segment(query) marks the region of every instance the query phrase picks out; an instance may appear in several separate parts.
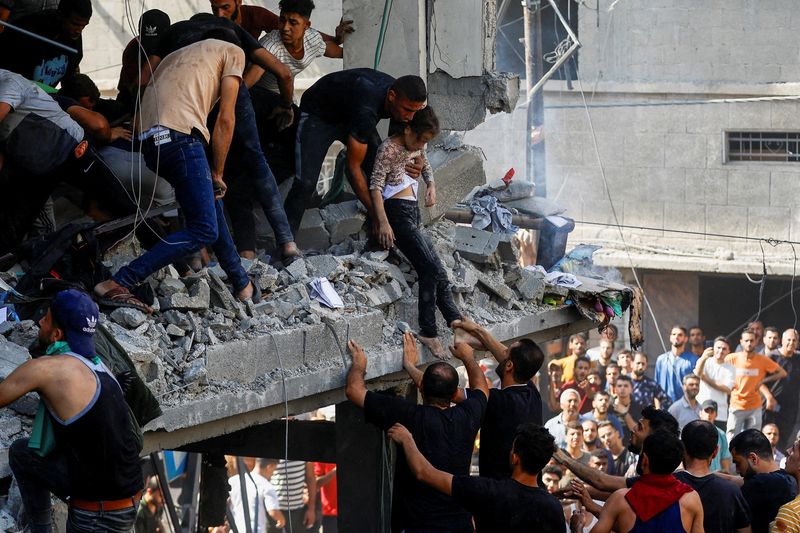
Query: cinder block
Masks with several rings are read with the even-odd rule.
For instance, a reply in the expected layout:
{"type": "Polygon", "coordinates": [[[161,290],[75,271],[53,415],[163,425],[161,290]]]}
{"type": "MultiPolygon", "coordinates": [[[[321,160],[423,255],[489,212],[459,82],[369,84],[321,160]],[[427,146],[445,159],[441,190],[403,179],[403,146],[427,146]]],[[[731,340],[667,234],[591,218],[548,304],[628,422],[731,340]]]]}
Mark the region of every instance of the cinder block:
{"type": "Polygon", "coordinates": [[[359,203],[356,199],[350,201],[329,205],[321,211],[321,215],[330,235],[331,244],[339,244],[349,236],[360,232],[366,219],[366,215],[359,209],[359,203]]]}
{"type": "Polygon", "coordinates": [[[727,171],[711,169],[701,170],[690,169],[685,171],[685,200],[687,203],[698,204],[727,205],[728,188],[727,171]]]}
{"type": "Polygon", "coordinates": [[[735,206],[766,206],[770,205],[770,173],[766,171],[740,170],[731,170],[728,174],[728,205],[735,206]]]}
{"type": "Polygon", "coordinates": [[[303,329],[294,329],[271,332],[272,340],[268,335],[255,339],[241,340],[223,343],[216,345],[209,345],[206,350],[206,368],[209,380],[228,380],[243,383],[251,382],[261,375],[280,367],[278,357],[280,353],[280,361],[285,369],[294,368],[302,365],[303,329]]]}
{"type": "Polygon", "coordinates": [[[330,245],[330,235],[324,223],[319,209],[313,208],[305,211],[299,228],[295,237],[295,241],[300,248],[304,250],[326,250],[330,245]]]}
{"type": "MultiPolygon", "coordinates": [[[[622,219],[625,225],[632,226],[638,226],[663,229],[664,225],[664,202],[626,202],[624,213],[622,219]]],[[[658,231],[636,230],[631,230],[641,235],[662,236],[664,232],[658,231]]]]}
{"type": "MultiPolygon", "coordinates": [[[[476,149],[463,148],[455,151],[436,150],[428,152],[427,156],[433,170],[436,184],[437,198],[437,204],[431,208],[421,207],[422,222],[426,225],[440,218],[450,208],[463,200],[466,195],[475,187],[486,183],[486,176],[483,169],[483,163],[479,153],[476,149]]],[[[420,182],[419,192],[420,198],[424,198],[425,190],[425,182],[420,182]]]]}
{"type": "Polygon", "coordinates": [[[664,168],[664,134],[640,133],[638,134],[626,134],[624,137],[624,158],[625,166],[630,167],[657,168],[664,168]]]}
{"type": "Polygon", "coordinates": [[[800,172],[771,172],[770,181],[770,191],[769,206],[792,207],[796,205],[798,196],[800,196],[800,172]]]}
{"type": "Polygon", "coordinates": [[[697,134],[667,134],[665,137],[665,166],[669,168],[706,168],[707,147],[706,136],[697,134]]]}
{"type": "Polygon", "coordinates": [[[745,209],[734,206],[728,206],[706,205],[706,231],[709,233],[732,235],[747,235],[747,219],[745,209]]]}

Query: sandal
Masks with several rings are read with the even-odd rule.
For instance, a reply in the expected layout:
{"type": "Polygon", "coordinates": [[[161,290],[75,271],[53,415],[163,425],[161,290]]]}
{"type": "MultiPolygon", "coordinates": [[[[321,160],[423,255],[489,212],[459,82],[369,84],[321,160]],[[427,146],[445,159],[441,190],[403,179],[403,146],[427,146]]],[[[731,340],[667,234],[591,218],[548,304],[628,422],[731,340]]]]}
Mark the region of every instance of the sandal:
{"type": "Polygon", "coordinates": [[[101,295],[96,294],[97,300],[100,305],[112,308],[130,308],[137,309],[149,315],[153,313],[153,309],[149,306],[138,299],[126,288],[122,286],[117,286],[107,291],[101,295]]]}

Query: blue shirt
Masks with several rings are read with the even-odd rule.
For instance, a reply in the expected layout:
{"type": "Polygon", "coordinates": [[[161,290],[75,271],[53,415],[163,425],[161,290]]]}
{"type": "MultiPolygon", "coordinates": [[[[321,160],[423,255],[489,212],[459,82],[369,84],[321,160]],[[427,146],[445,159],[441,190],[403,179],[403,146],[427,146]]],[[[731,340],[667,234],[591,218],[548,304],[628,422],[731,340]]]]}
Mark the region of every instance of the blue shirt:
{"type": "Polygon", "coordinates": [[[655,376],[655,380],[674,402],[678,400],[683,396],[682,381],[683,377],[693,372],[699,357],[689,351],[683,352],[678,358],[670,351],[668,351],[659,356],[656,362],[655,376]]]}
{"type": "Polygon", "coordinates": [[[713,472],[723,472],[721,462],[723,460],[731,460],[732,456],[729,450],[727,438],[725,432],[718,428],[716,428],[718,432],[718,442],[719,450],[716,456],[711,460],[710,469],[713,472]]]}
{"type": "Polygon", "coordinates": [[[643,407],[654,403],[654,399],[657,398],[661,404],[660,409],[668,409],[673,403],[671,399],[658,384],[652,379],[646,376],[642,376],[641,380],[632,379],[633,386],[633,390],[632,394],[633,400],[643,407]]]}

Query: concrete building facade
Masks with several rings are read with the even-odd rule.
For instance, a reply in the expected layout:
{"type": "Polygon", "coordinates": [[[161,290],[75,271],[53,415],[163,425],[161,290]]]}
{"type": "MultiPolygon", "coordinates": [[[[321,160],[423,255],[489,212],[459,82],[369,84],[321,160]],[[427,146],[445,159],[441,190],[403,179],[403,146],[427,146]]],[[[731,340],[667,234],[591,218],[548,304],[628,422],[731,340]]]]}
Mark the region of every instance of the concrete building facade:
{"type": "MultiPolygon", "coordinates": [[[[566,208],[566,214],[578,221],[570,243],[589,242],[605,247],[595,257],[598,264],[622,269],[632,283],[631,266],[636,268],[659,325],[647,314],[646,351],[659,354],[671,323],[704,325],[709,335],[738,335],[737,326],[775,301],[765,320],[783,329],[795,323],[787,279],[794,272],[794,247],[775,241],[800,240],[800,209],[794,200],[800,191],[800,169],[791,140],[798,131],[798,84],[800,64],[795,36],[800,20],[789,1],[754,3],[741,0],[722,2],[599,0],[596,7],[572,2],[571,17],[578,17],[578,80],[550,80],[545,87],[545,125],[547,196],[566,208]],[[762,296],[759,307],[758,286],[747,282],[744,273],[761,274],[765,269],[776,288],[771,297],[762,296]],[[719,310],[709,298],[730,292],[738,296],[730,310],[719,310]],[[737,154],[770,161],[736,161],[737,154]],[[750,144],[735,144],[742,131],[750,144]],[[775,239],[771,243],[742,239],[775,239]]],[[[526,107],[522,101],[513,114],[493,117],[466,135],[466,141],[484,148],[487,178],[501,177],[509,167],[525,172],[526,107]]]]}

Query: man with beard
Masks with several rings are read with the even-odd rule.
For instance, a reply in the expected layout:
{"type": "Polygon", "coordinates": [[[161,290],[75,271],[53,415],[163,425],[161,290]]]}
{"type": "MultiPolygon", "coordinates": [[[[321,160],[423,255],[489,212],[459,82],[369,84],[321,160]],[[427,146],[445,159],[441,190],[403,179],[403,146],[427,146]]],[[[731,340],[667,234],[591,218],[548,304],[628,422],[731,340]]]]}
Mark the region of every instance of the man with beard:
{"type": "Polygon", "coordinates": [[[609,470],[619,476],[625,476],[631,466],[636,464],[638,457],[623,446],[620,434],[610,422],[602,422],[598,428],[598,434],[604,449],[608,450],[612,458],[610,465],[614,466],[609,470]]]}
{"type": "Polygon", "coordinates": [[[764,355],[772,357],[778,355],[778,351],[781,344],[781,332],[775,327],[770,326],[770,327],[765,328],[763,341],[764,343],[764,355]]]}
{"type": "Polygon", "coordinates": [[[784,437],[779,444],[782,449],[788,448],[792,443],[797,432],[798,416],[798,398],[800,398],[800,358],[797,354],[798,340],[798,332],[794,329],[787,329],[782,336],[781,346],[772,358],[778,365],[786,371],[788,376],[775,382],[769,387],[763,386],[759,388],[766,399],[766,409],[764,415],[766,423],[773,423],[783,430],[784,437]]]}
{"type": "Polygon", "coordinates": [[[694,372],[701,379],[700,388],[697,399],[700,403],[712,399],[718,405],[718,414],[715,425],[724,430],[726,426],[728,417],[728,397],[734,384],[734,367],[724,360],[730,352],[730,345],[727,339],[723,337],[717,337],[714,341],[713,347],[706,349],[697,364],[694,372]]]}
{"type": "Polygon", "coordinates": [[[693,374],[689,374],[683,378],[683,384],[684,396],[670,407],[669,411],[678,421],[680,429],[690,422],[699,418],[700,406],[696,399],[699,388],[699,378],[693,374]]]}
{"type": "Polygon", "coordinates": [[[751,524],[753,533],[767,533],[770,524],[775,518],[781,506],[797,496],[797,480],[778,466],[774,460],[770,441],[757,429],[747,429],[735,436],[730,443],[730,449],[737,472],[740,477],[717,473],[741,487],[741,492],[751,509],[751,524]]]}
{"type": "Polygon", "coordinates": [[[559,448],[563,448],[566,444],[566,427],[569,423],[578,421],[578,407],[580,403],[580,397],[578,392],[574,389],[567,389],[561,394],[560,401],[560,405],[562,412],[556,415],[545,423],[545,427],[555,439],[556,444],[559,448]]]}
{"type": "MultiPolygon", "coordinates": [[[[628,450],[636,454],[641,454],[642,444],[647,436],[657,431],[662,431],[677,437],[679,433],[678,424],[674,417],[665,411],[659,410],[651,405],[642,409],[642,418],[637,422],[636,427],[631,436],[631,441],[628,446],[628,450]]],[[[574,460],[559,449],[554,455],[554,459],[565,466],[586,483],[601,491],[611,492],[631,485],[637,481],[638,477],[627,478],[609,475],[590,468],[574,460]]],[[[637,473],[641,474],[641,461],[637,466],[637,473]]]]}
{"type": "Polygon", "coordinates": [[[643,352],[636,352],[633,358],[631,377],[632,379],[633,390],[632,394],[634,401],[641,405],[647,405],[654,404],[657,408],[664,409],[668,409],[673,402],[657,382],[646,375],[648,364],[648,356],[643,352]]]}
{"type": "MultiPolygon", "coordinates": [[[[772,533],[800,533],[800,495],[793,500],[781,506],[771,530],[772,533]]],[[[789,451],[785,469],[790,475],[794,476],[796,480],[800,480],[800,440],[796,440],[789,451]]]]}
{"type": "Polygon", "coordinates": [[[622,423],[615,415],[609,413],[610,402],[611,400],[610,395],[604,391],[598,391],[595,396],[592,402],[592,411],[580,417],[582,421],[591,420],[598,424],[605,421],[611,422],[621,435],[625,434],[622,423]]]}
{"type": "Polygon", "coordinates": [[[589,360],[586,356],[580,356],[576,358],[574,369],[574,379],[568,381],[561,386],[560,393],[568,389],[577,390],[581,398],[579,409],[579,413],[584,414],[592,410],[592,401],[595,394],[599,389],[599,385],[593,385],[588,379],[591,364],[589,360]]]}
{"type": "Polygon", "coordinates": [[[689,330],[688,340],[689,350],[698,357],[702,355],[706,347],[706,337],[702,329],[698,326],[691,326],[689,330]]]}
{"type": "Polygon", "coordinates": [[[655,380],[673,401],[677,401],[683,394],[682,387],[683,376],[693,372],[699,357],[691,352],[685,350],[687,338],[685,327],[676,325],[671,329],[670,338],[671,349],[658,357],[655,372],[655,380]]]}

